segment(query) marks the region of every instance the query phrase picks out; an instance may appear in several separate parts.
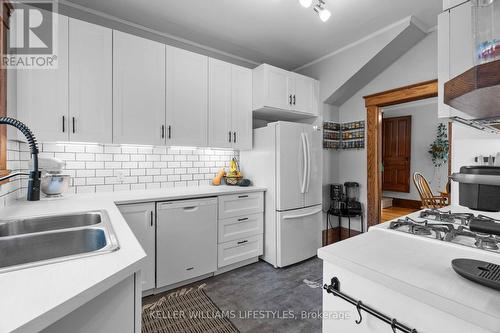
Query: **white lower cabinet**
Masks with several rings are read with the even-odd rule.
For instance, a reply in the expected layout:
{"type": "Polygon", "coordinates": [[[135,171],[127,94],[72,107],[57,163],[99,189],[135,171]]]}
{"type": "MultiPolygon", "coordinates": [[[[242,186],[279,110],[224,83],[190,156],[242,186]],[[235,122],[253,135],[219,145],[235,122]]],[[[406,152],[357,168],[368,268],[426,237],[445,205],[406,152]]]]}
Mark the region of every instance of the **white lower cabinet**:
{"type": "Polygon", "coordinates": [[[153,289],[155,286],[155,203],[146,203],[144,204],[132,204],[119,206],[119,209],[130,228],[148,256],[147,257],[141,267],[142,275],[141,273],[142,287],[142,291],[153,289]]]}
{"type": "Polygon", "coordinates": [[[256,192],[254,193],[239,194],[231,195],[227,195],[219,197],[219,218],[222,219],[233,217],[246,217],[246,215],[251,214],[259,213],[264,211],[263,196],[263,192],[256,192]]]}
{"type": "Polygon", "coordinates": [[[243,238],[242,239],[219,244],[218,249],[218,267],[221,268],[225,266],[237,263],[248,259],[255,258],[263,254],[263,235],[261,234],[255,236],[243,238]]]}
{"type": "Polygon", "coordinates": [[[183,282],[213,273],[224,267],[226,271],[241,266],[243,261],[256,258],[263,254],[263,222],[264,216],[263,191],[236,195],[225,195],[217,197],[119,205],[119,209],[130,228],[147,254],[141,268],[142,291],[148,294],[178,286],[183,282]]]}
{"type": "Polygon", "coordinates": [[[236,217],[225,219],[220,219],[218,229],[218,239],[219,243],[235,240],[246,237],[254,235],[263,233],[263,214],[261,213],[244,216],[236,217]]]}
{"type": "Polygon", "coordinates": [[[137,302],[140,302],[140,295],[137,295],[135,286],[137,275],[134,274],[113,286],[99,295],[59,320],[42,330],[41,333],[106,333],[110,332],[131,333],[138,333],[140,320],[140,307],[136,306],[137,302]]]}
{"type": "Polygon", "coordinates": [[[218,199],[219,205],[218,238],[218,268],[222,268],[234,264],[250,259],[255,258],[263,254],[263,221],[264,217],[263,192],[256,192],[245,194],[220,196],[218,199]]]}
{"type": "Polygon", "coordinates": [[[215,272],[217,268],[217,198],[211,198],[165,202],[157,203],[157,238],[156,245],[157,249],[156,264],[157,275],[156,284],[157,289],[196,277],[215,272]]]}

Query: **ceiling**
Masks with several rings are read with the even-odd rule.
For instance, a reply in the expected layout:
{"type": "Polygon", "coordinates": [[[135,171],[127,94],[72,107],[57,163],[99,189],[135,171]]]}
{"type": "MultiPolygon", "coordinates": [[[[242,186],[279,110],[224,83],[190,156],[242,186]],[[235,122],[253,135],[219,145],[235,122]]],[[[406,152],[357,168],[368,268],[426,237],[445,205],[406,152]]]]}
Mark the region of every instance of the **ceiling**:
{"type": "Polygon", "coordinates": [[[66,0],[69,2],[171,35],[185,39],[258,63],[264,62],[288,69],[294,69],[362,38],[412,14],[430,29],[437,24],[437,15],[441,12],[442,2],[435,0],[326,0],[328,9],[332,12],[331,19],[324,24],[311,9],[302,8],[298,0],[149,0],[145,1],[131,0],[66,0]]]}

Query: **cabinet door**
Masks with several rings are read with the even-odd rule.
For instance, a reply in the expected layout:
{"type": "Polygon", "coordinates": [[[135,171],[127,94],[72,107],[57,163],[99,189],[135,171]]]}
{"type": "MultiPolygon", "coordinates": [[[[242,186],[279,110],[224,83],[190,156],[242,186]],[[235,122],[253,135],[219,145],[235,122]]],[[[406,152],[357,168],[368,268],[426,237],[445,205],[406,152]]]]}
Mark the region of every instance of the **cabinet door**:
{"type": "Polygon", "coordinates": [[[266,84],[265,101],[264,100],[265,106],[270,107],[282,109],[290,109],[292,102],[292,98],[291,87],[289,87],[289,81],[290,75],[287,71],[277,68],[270,66],[266,66],[265,69],[266,84]]]}
{"type": "Polygon", "coordinates": [[[149,203],[147,204],[135,204],[119,206],[119,209],[130,228],[148,256],[147,257],[141,266],[142,290],[148,290],[155,287],[155,203],[149,203]]]}
{"type": "Polygon", "coordinates": [[[299,75],[294,75],[294,82],[293,105],[293,109],[300,112],[311,114],[316,114],[313,110],[314,81],[313,79],[299,75]]]}
{"type": "Polygon", "coordinates": [[[70,128],[70,141],[89,141],[103,143],[112,143],[112,30],[107,28],[70,18],[69,23],[69,104],[70,128]]]}
{"type": "Polygon", "coordinates": [[[165,143],[164,135],[165,115],[165,45],[160,43],[117,31],[115,29],[113,41],[113,139],[114,143],[148,144],[161,145],[165,143]]]}
{"type": "Polygon", "coordinates": [[[227,148],[231,148],[233,137],[231,119],[232,111],[232,98],[231,100],[232,86],[231,80],[232,74],[232,65],[222,61],[214,59],[209,59],[209,106],[208,129],[208,143],[210,147],[227,148]]]}
{"type": "MultiPolygon", "coordinates": [[[[58,18],[58,30],[57,34],[58,42],[58,65],[57,69],[22,69],[17,71],[17,115],[20,120],[28,125],[40,142],[45,141],[69,141],[68,130],[68,18],[61,15],[58,18]]],[[[15,21],[11,24],[12,30],[16,28],[15,21]]]]}
{"type": "Polygon", "coordinates": [[[173,145],[195,146],[202,147],[207,145],[208,86],[208,58],[205,56],[173,47],[167,46],[167,71],[166,100],[167,106],[166,110],[167,124],[167,145],[173,145]]]}
{"type": "Polygon", "coordinates": [[[233,139],[233,148],[240,150],[252,150],[252,73],[250,69],[245,68],[233,65],[231,73],[232,81],[232,89],[231,99],[233,139]]]}

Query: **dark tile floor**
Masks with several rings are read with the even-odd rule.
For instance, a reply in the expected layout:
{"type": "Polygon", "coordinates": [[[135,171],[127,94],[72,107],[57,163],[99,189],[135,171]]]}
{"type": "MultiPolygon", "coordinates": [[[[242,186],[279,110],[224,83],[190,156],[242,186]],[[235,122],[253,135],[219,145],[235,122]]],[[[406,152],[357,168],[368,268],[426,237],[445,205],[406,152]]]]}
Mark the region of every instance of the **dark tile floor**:
{"type": "MultiPolygon", "coordinates": [[[[303,282],[304,279],[321,283],[322,273],[322,263],[320,259],[314,258],[286,268],[276,269],[263,261],[192,284],[196,286],[206,283],[205,291],[222,311],[226,311],[232,315],[231,321],[242,333],[253,332],[277,333],[282,332],[292,333],[306,332],[310,333],[321,332],[321,319],[317,318],[322,308],[322,288],[312,288],[303,282]]],[[[162,295],[154,295],[155,298],[162,295]]]]}

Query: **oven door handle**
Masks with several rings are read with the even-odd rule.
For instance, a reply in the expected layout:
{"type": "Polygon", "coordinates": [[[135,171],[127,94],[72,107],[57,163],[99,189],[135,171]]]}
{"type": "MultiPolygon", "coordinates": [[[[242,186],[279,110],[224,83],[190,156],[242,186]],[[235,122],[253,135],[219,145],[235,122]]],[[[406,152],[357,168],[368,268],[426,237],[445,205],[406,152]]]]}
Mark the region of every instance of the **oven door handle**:
{"type": "Polygon", "coordinates": [[[492,185],[496,186],[500,186],[500,176],[494,175],[483,175],[469,174],[457,173],[453,173],[450,177],[450,179],[459,183],[469,184],[492,185]]]}

